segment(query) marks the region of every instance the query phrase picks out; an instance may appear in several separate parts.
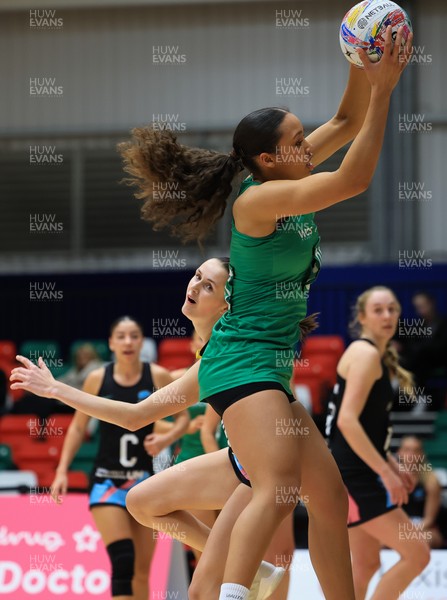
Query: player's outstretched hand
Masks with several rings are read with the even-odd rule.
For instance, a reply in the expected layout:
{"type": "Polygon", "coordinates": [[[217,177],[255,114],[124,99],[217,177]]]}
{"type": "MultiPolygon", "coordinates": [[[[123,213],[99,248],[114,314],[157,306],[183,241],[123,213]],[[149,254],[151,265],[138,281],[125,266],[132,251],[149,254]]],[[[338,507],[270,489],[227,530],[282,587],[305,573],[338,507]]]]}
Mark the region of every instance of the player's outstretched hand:
{"type": "Polygon", "coordinates": [[[143,443],[145,449],[148,454],[153,457],[157,456],[162,450],[170,445],[170,438],[165,434],[161,434],[153,433],[146,436],[143,443]]]}
{"type": "Polygon", "coordinates": [[[196,433],[201,430],[202,427],[204,423],[205,417],[204,415],[198,415],[198,416],[191,420],[187,431],[188,434],[192,434],[196,433]]]}
{"type": "Polygon", "coordinates": [[[27,358],[17,354],[16,358],[24,367],[18,367],[13,369],[10,376],[11,385],[11,389],[23,389],[36,395],[42,397],[51,398],[55,380],[43,359],[39,357],[37,366],[27,358]]]}
{"type": "Polygon", "coordinates": [[[411,57],[413,48],[412,43],[414,35],[410,32],[404,47],[402,47],[403,28],[401,26],[397,32],[395,43],[393,45],[392,34],[392,27],[388,25],[385,35],[385,41],[383,54],[379,62],[375,63],[370,61],[366,52],[362,49],[357,50],[364,67],[365,73],[372,86],[377,86],[385,93],[390,93],[397,84],[403,71],[407,65],[411,57]]]}

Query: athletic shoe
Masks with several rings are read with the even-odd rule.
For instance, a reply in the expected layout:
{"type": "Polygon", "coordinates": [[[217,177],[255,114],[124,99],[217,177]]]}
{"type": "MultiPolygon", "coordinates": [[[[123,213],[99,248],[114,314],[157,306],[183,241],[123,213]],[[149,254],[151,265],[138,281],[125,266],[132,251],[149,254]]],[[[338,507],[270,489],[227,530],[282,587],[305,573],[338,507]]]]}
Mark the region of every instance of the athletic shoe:
{"type": "Polygon", "coordinates": [[[264,600],[270,596],[273,593],[280,583],[286,571],[281,567],[276,567],[264,561],[262,561],[261,565],[256,574],[252,584],[248,598],[248,600],[264,600]]]}

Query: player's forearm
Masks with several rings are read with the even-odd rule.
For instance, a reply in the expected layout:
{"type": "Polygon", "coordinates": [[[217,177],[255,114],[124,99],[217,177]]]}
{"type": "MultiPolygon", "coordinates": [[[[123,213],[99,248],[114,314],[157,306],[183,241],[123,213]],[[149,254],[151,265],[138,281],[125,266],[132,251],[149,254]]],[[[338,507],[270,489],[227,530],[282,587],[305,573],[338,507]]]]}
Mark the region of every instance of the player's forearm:
{"type": "Polygon", "coordinates": [[[374,86],[371,92],[371,96],[366,116],[362,127],[347,153],[338,171],[342,177],[352,182],[356,181],[362,189],[366,189],[369,185],[374,174],[380,154],[383,142],[389,107],[391,93],[374,86]]]}
{"type": "Polygon", "coordinates": [[[387,456],[386,454],[388,464],[397,475],[401,475],[399,474],[401,473],[399,464],[394,457],[391,452],[387,452],[387,456]]]}
{"type": "Polygon", "coordinates": [[[366,115],[369,103],[371,91],[371,86],[365,74],[364,70],[351,65],[347,85],[341,101],[334,119],[336,121],[342,121],[352,136],[348,139],[352,139],[360,130],[366,115]]]}
{"type": "Polygon", "coordinates": [[[175,422],[171,428],[164,434],[169,443],[167,445],[172,445],[187,433],[190,422],[190,417],[188,411],[183,411],[175,416],[175,422]]]}
{"type": "Polygon", "coordinates": [[[68,470],[83,441],[83,435],[78,431],[70,426],[67,431],[61,453],[60,459],[55,473],[66,473],[68,470]]]}
{"type": "Polygon", "coordinates": [[[159,420],[155,423],[154,428],[154,433],[159,434],[165,434],[171,431],[174,425],[172,422],[170,422],[163,420],[159,420]]]}
{"type": "Polygon", "coordinates": [[[194,394],[184,394],[180,379],[158,390],[141,402],[134,404],[102,398],[76,389],[57,381],[52,386],[50,396],[88,415],[119,426],[132,431],[136,430],[155,421],[182,411],[197,400],[194,394]]]}
{"type": "Polygon", "coordinates": [[[201,434],[201,442],[204,449],[206,453],[214,452],[219,450],[219,448],[214,434],[210,431],[203,431],[202,427],[201,434]]]}
{"type": "MultiPolygon", "coordinates": [[[[55,381],[51,391],[51,396],[67,405],[92,417],[117,425],[126,429],[132,429],[137,416],[135,409],[139,406],[119,401],[114,401],[87,393],[67,385],[59,381],[55,381]]],[[[153,422],[148,416],[148,420],[146,424],[153,422]]]]}

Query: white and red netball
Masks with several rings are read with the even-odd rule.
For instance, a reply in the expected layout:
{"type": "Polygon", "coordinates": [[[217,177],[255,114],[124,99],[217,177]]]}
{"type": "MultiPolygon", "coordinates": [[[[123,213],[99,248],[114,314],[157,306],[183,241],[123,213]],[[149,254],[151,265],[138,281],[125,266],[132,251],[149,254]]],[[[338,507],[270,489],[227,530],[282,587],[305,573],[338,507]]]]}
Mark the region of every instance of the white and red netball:
{"type": "Polygon", "coordinates": [[[399,27],[403,27],[403,45],[412,29],[412,24],[406,12],[395,2],[383,0],[363,0],[351,8],[346,14],[342,21],[340,29],[340,44],[343,52],[348,61],[360,67],[363,66],[359,56],[355,50],[362,47],[367,53],[372,62],[378,62],[383,54],[385,33],[388,26],[392,25],[392,35],[394,40],[399,27]]]}

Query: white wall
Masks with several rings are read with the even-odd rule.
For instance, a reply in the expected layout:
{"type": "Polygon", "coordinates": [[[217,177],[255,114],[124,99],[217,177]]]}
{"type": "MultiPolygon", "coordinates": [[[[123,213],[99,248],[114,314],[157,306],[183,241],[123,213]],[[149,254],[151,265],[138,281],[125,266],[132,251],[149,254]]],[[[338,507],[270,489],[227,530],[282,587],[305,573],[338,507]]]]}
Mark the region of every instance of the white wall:
{"type": "MultiPolygon", "coordinates": [[[[322,122],[334,113],[346,80],[347,66],[338,46],[338,24],[353,0],[306,0],[295,2],[278,0],[270,2],[221,2],[152,6],[135,6],[101,9],[56,10],[56,14],[63,19],[63,28],[45,31],[29,27],[29,11],[3,11],[0,20],[0,72],[2,84],[0,99],[0,135],[17,136],[45,133],[125,132],[135,125],[148,122],[158,113],[176,115],[190,131],[201,129],[232,129],[241,117],[255,108],[277,104],[289,106],[309,126],[322,122]],[[63,97],[43,99],[29,96],[29,77],[52,78],[63,87],[63,97]],[[186,63],[175,66],[152,64],[153,45],[179,46],[179,54],[186,54],[186,63]],[[276,11],[298,10],[309,25],[297,30],[276,27],[276,11]],[[276,94],[276,78],[296,76],[310,93],[299,96],[276,94]]],[[[447,113],[445,99],[447,95],[444,60],[440,45],[447,16],[447,3],[443,0],[419,0],[411,3],[416,29],[415,44],[433,58],[431,64],[412,64],[416,79],[415,110],[433,124],[433,132],[406,134],[405,142],[417,149],[415,182],[423,182],[434,198],[429,202],[418,202],[415,209],[418,233],[414,249],[423,249],[434,259],[446,258],[447,248],[444,231],[447,220],[447,204],[444,199],[447,113]]],[[[383,209],[388,215],[397,196],[385,186],[382,193],[389,196],[383,209]]],[[[407,227],[404,216],[395,220],[407,227]]],[[[11,8],[11,2],[5,1],[2,8],[11,8]]]]}
{"type": "Polygon", "coordinates": [[[419,247],[426,250],[428,255],[435,257],[443,255],[445,261],[447,248],[446,226],[447,222],[446,181],[447,147],[447,88],[446,65],[441,45],[447,17],[447,3],[442,0],[425,0],[419,12],[420,16],[418,24],[419,34],[414,43],[423,47],[423,53],[432,58],[432,62],[417,66],[418,86],[418,112],[424,116],[425,122],[432,124],[432,133],[419,133],[418,164],[418,172],[417,179],[424,183],[427,190],[432,192],[433,198],[431,202],[420,202],[419,211],[420,238],[419,247]]]}
{"type": "Polygon", "coordinates": [[[111,10],[57,11],[56,15],[63,18],[63,29],[42,31],[29,28],[28,12],[3,13],[0,23],[0,54],[8,59],[1,101],[0,132],[124,130],[152,119],[152,113],[176,113],[191,128],[232,127],[247,112],[266,105],[287,104],[306,122],[314,123],[330,117],[335,111],[345,83],[348,68],[338,46],[338,24],[349,1],[319,1],[258,3],[209,5],[121,8],[111,10]],[[29,77],[52,77],[64,88],[62,97],[49,99],[29,97],[29,77]],[[153,45],[179,46],[179,54],[186,54],[186,63],[178,66],[152,64],[153,45]],[[301,77],[303,87],[309,87],[309,94],[300,97],[276,95],[276,77],[301,77]],[[276,27],[275,11],[302,10],[302,19],[309,19],[309,26],[290,30],[276,27]]]}
{"type": "MultiPolygon", "coordinates": [[[[403,600],[445,600],[447,596],[447,583],[445,577],[447,566],[447,550],[437,550],[431,552],[431,561],[422,574],[416,578],[399,598],[403,600]]],[[[311,564],[308,551],[297,550],[294,555],[294,559],[291,568],[291,579],[288,596],[289,600],[294,600],[301,598],[308,600],[325,600],[311,564]]],[[[395,551],[386,550],[381,552],[381,569],[374,577],[368,589],[367,599],[370,598],[381,576],[397,562],[398,556],[395,551]]]]}

